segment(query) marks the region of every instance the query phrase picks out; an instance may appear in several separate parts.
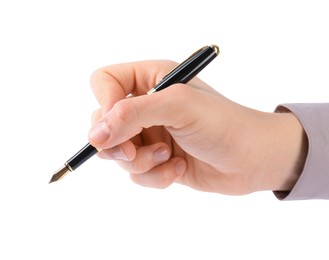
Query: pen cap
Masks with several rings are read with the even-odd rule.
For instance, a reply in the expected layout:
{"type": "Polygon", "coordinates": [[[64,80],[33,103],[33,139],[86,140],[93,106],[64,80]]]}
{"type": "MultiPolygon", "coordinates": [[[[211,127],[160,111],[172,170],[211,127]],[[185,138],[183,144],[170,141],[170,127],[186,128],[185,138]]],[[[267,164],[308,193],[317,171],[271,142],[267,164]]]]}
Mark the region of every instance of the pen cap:
{"type": "Polygon", "coordinates": [[[219,51],[218,46],[208,46],[203,48],[199,51],[194,54],[185,61],[179,65],[163,78],[154,88],[157,92],[173,84],[180,83],[186,83],[194,77],[214,59],[218,55],[219,51]]]}

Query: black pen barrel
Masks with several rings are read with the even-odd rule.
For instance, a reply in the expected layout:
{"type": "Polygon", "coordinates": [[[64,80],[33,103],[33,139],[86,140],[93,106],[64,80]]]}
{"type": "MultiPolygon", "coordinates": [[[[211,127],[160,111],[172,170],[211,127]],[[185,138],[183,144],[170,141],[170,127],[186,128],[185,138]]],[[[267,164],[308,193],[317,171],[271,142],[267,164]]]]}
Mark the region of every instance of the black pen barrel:
{"type": "Polygon", "coordinates": [[[98,152],[98,150],[94,147],[88,143],[88,144],[83,147],[82,149],[66,162],[66,166],[71,170],[73,171],[79,167],[82,164],[98,152]]]}
{"type": "Polygon", "coordinates": [[[208,46],[200,51],[193,55],[184,62],[178,66],[163,78],[154,88],[157,91],[163,90],[173,84],[180,83],[186,83],[194,77],[214,59],[218,54],[214,46],[208,46]]]}

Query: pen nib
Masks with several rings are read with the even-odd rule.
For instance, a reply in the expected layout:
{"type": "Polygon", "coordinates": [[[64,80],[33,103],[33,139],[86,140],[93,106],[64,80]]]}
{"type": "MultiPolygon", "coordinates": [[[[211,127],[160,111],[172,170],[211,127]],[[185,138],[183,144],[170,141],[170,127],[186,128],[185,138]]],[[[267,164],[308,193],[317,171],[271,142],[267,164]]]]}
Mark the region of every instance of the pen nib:
{"type": "Polygon", "coordinates": [[[65,164],[64,166],[55,172],[55,175],[54,173],[50,181],[49,180],[49,184],[53,182],[57,181],[61,179],[70,171],[68,167],[65,164]]]}

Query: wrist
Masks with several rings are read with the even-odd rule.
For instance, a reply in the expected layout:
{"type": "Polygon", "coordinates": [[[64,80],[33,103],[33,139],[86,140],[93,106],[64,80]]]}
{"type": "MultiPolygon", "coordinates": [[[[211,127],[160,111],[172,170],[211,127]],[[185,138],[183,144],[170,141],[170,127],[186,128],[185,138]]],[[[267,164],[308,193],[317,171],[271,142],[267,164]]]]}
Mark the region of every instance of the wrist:
{"type": "Polygon", "coordinates": [[[268,171],[263,173],[266,174],[265,189],[276,191],[289,191],[293,188],[299,177],[303,169],[303,168],[307,154],[308,146],[308,141],[303,128],[299,121],[294,115],[294,114],[288,111],[277,111],[282,113],[271,113],[271,124],[269,124],[270,129],[268,129],[270,144],[268,151],[264,153],[266,156],[265,160],[268,171]]]}

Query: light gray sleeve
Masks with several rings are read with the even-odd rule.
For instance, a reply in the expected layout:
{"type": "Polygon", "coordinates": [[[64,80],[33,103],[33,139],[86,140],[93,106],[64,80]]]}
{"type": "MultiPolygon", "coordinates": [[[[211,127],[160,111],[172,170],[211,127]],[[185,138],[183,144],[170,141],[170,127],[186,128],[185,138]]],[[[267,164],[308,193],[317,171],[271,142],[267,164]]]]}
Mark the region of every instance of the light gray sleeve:
{"type": "Polygon", "coordinates": [[[279,199],[286,200],[326,199],[329,199],[329,103],[297,103],[295,104],[284,104],[279,106],[276,110],[277,112],[285,108],[292,112],[298,118],[305,130],[308,140],[308,153],[303,170],[298,180],[293,188],[290,192],[273,192],[279,199]]]}

